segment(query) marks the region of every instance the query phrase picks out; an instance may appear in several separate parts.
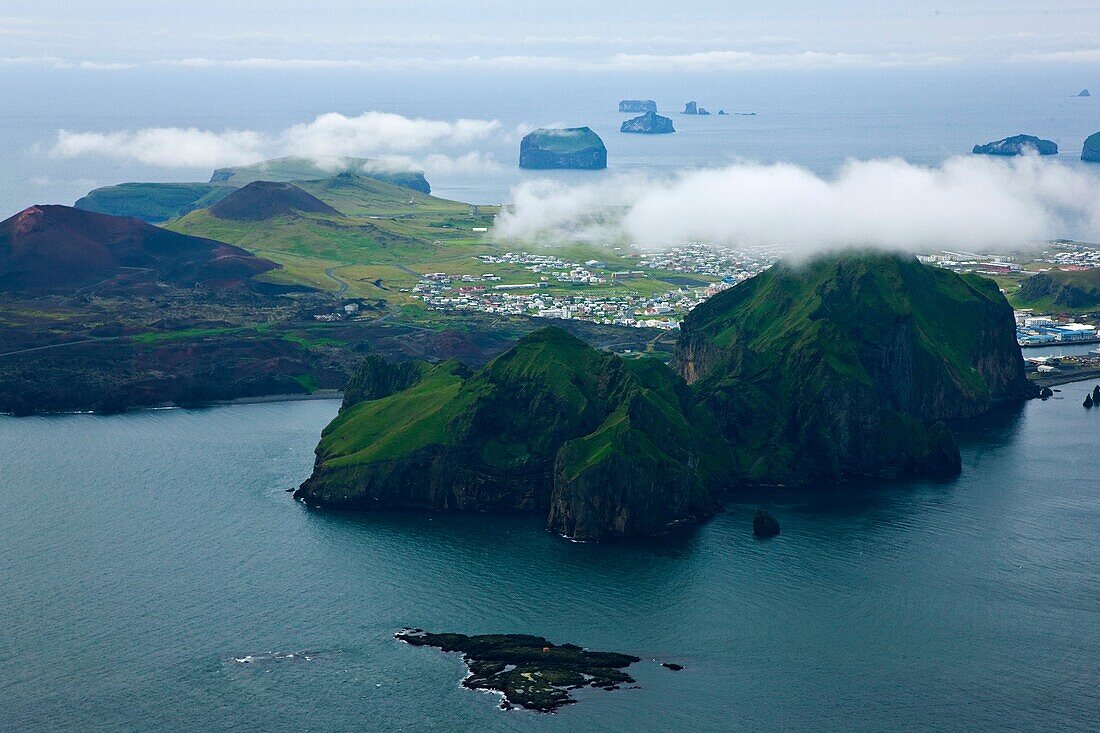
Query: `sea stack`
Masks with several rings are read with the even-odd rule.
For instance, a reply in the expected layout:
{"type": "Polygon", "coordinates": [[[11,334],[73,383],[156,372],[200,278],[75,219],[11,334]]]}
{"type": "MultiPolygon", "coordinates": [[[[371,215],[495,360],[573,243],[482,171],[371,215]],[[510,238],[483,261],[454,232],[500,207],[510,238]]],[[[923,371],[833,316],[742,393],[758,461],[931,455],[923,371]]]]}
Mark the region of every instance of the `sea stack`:
{"type": "Polygon", "coordinates": [[[688,115],[708,115],[711,113],[704,108],[698,105],[696,101],[690,101],[685,104],[684,110],[681,114],[688,115]]]}
{"type": "Polygon", "coordinates": [[[619,131],[625,133],[654,134],[666,134],[676,132],[670,118],[659,115],[654,112],[648,112],[642,115],[623,122],[619,131]]]}
{"type": "Polygon", "coordinates": [[[1076,95],[1076,96],[1080,98],[1084,98],[1092,96],[1087,88],[1082,90],[1076,95]]]}
{"type": "Polygon", "coordinates": [[[636,114],[640,113],[657,112],[657,103],[653,100],[628,99],[619,101],[618,111],[624,113],[632,113],[636,114]]]}
{"type": "Polygon", "coordinates": [[[569,169],[598,170],[607,168],[607,150],[601,138],[587,126],[576,128],[540,128],[528,134],[522,139],[520,147],[519,167],[526,169],[569,169]]]}
{"type": "Polygon", "coordinates": [[[1021,134],[981,145],[975,145],[972,151],[973,154],[979,154],[1001,156],[1016,156],[1034,153],[1045,156],[1058,154],[1058,147],[1056,143],[1030,135],[1021,134]]]}
{"type": "Polygon", "coordinates": [[[1081,160],[1087,162],[1100,162],[1100,131],[1089,136],[1084,142],[1081,156],[1081,160]]]}

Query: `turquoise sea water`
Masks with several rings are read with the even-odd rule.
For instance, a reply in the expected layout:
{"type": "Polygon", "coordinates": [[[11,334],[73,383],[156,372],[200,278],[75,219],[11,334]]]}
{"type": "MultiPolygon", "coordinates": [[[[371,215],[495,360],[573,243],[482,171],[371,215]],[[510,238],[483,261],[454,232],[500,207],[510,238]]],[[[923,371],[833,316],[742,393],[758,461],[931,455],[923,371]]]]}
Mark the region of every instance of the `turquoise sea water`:
{"type": "Polygon", "coordinates": [[[1060,399],[1032,403],[960,426],[965,471],[955,480],[902,482],[741,498],[700,528],[653,542],[577,545],[546,533],[534,518],[397,514],[351,516],[306,510],[284,492],[308,475],[315,441],[338,404],[327,401],[139,412],[124,415],[0,418],[0,731],[331,731],[952,730],[1096,730],[1100,703],[1100,497],[1095,460],[1100,414],[1079,405],[1089,385],[1066,385],[1060,399]],[[397,643],[390,637],[405,624],[446,631],[537,633],[556,641],[636,654],[646,660],[631,668],[642,689],[582,692],[580,702],[553,716],[498,710],[496,697],[460,688],[463,666],[457,657],[397,643]],[[765,503],[783,524],[782,536],[763,542],[751,537],[751,511],[765,503]],[[652,660],[682,662],[684,672],[668,672],[652,660]]]}

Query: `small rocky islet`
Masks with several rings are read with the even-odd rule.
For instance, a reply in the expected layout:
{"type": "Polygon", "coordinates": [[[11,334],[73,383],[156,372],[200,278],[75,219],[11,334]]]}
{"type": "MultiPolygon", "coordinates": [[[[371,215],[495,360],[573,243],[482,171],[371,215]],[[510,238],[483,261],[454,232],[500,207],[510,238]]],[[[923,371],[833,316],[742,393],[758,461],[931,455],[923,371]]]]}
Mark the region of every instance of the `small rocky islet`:
{"type": "Polygon", "coordinates": [[[624,133],[653,134],[667,134],[676,132],[670,118],[659,115],[655,111],[650,111],[639,116],[625,121],[621,124],[620,131],[624,133]]]}
{"type": "Polygon", "coordinates": [[[502,694],[501,709],[511,709],[517,707],[549,714],[564,706],[576,702],[570,691],[588,687],[612,691],[636,682],[624,669],[641,660],[636,656],[612,652],[591,651],[572,644],[553,644],[543,637],[523,634],[501,634],[469,635],[454,633],[432,633],[416,628],[407,628],[395,633],[394,638],[411,645],[436,647],[445,652],[461,653],[470,673],[461,683],[467,689],[492,691],[502,694]]]}
{"type": "Polygon", "coordinates": [[[974,146],[972,153],[976,154],[1000,156],[1016,156],[1028,154],[1037,154],[1043,156],[1059,154],[1058,145],[1053,141],[1039,138],[1032,135],[1020,134],[984,144],[974,146]]]}

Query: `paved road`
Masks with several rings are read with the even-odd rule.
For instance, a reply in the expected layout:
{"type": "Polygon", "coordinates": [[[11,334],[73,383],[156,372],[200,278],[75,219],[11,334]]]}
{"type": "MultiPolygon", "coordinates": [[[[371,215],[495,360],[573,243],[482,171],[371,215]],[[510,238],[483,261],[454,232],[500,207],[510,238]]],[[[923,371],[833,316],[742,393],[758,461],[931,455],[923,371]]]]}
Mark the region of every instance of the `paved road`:
{"type": "Polygon", "coordinates": [[[338,283],[339,283],[340,287],[336,294],[339,296],[343,295],[349,288],[349,284],[335,274],[335,270],[342,266],[333,267],[327,268],[325,272],[326,276],[338,283]]]}
{"type": "Polygon", "coordinates": [[[35,347],[0,353],[0,357],[20,354],[81,344],[91,343],[100,341],[111,340],[115,337],[98,337],[94,338],[36,347],[35,347]]]}

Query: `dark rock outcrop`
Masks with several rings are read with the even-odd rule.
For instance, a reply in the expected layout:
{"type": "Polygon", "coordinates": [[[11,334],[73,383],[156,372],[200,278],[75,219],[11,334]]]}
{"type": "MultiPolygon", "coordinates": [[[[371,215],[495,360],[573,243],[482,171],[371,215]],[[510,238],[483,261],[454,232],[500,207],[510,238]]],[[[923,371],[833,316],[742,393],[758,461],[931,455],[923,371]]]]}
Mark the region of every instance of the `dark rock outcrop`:
{"type": "Polygon", "coordinates": [[[914,258],[896,255],[851,252],[820,257],[802,265],[780,264],[700,305],[684,319],[674,365],[714,414],[736,456],[738,476],[747,483],[800,484],[859,476],[889,477],[917,473],[958,472],[961,456],[950,432],[941,421],[983,414],[996,402],[1034,397],[1038,391],[1026,378],[1011,308],[993,281],[923,265],[914,258]]]}
{"type": "Polygon", "coordinates": [[[690,101],[685,104],[684,110],[681,114],[688,115],[710,115],[709,111],[702,107],[698,106],[697,102],[694,101],[690,101]]]}
{"type": "Polygon", "coordinates": [[[1089,136],[1084,142],[1081,156],[1081,160],[1087,162],[1100,162],[1100,131],[1089,136]]]}
{"type": "Polygon", "coordinates": [[[1091,393],[1087,393],[1083,405],[1087,409],[1091,409],[1094,405],[1094,401],[1091,393]]]}
{"type": "Polygon", "coordinates": [[[587,126],[578,128],[538,129],[528,134],[522,139],[520,147],[519,167],[526,169],[571,169],[594,170],[607,168],[607,150],[601,138],[587,126]]]}
{"type": "Polygon", "coordinates": [[[1075,96],[1079,97],[1084,98],[1092,96],[1087,88],[1082,90],[1075,96]]]}
{"type": "Polygon", "coordinates": [[[150,225],[136,219],[110,216],[59,205],[31,206],[0,224],[0,291],[37,291],[64,292],[109,281],[118,288],[160,282],[181,287],[226,287],[240,285],[255,275],[277,268],[276,264],[256,257],[244,250],[215,240],[183,235],[150,225]]]}
{"type": "Polygon", "coordinates": [[[565,705],[577,702],[570,694],[570,690],[588,687],[614,691],[624,684],[632,684],[636,681],[623,670],[641,659],[631,655],[609,652],[590,651],[572,644],[554,645],[543,637],[521,634],[491,634],[470,636],[452,633],[431,633],[418,629],[406,629],[395,634],[395,638],[411,645],[436,647],[445,652],[461,652],[470,674],[461,684],[468,689],[496,691],[503,694],[501,708],[510,709],[514,706],[545,713],[550,713],[565,705]]]}
{"type": "Polygon", "coordinates": [[[421,361],[407,362],[392,362],[373,354],[366,357],[359,365],[346,386],[341,411],[364,401],[381,399],[411,387],[430,369],[430,364],[421,361]]]}
{"type": "Polygon", "coordinates": [[[386,395],[410,377],[373,364],[364,367],[358,394],[387,396],[347,406],[323,433],[313,474],[294,495],[309,504],[359,509],[502,510],[537,512],[547,517],[547,529],[582,541],[614,536],[655,535],[710,516],[718,510],[717,493],[729,469],[729,457],[711,419],[695,405],[685,384],[663,364],[650,360],[627,361],[595,350],[561,330],[549,328],[534,333],[472,375],[452,361],[428,369],[407,389],[386,395]]]}
{"type": "Polygon", "coordinates": [[[676,132],[670,118],[659,115],[654,112],[648,112],[642,115],[623,122],[619,131],[625,133],[658,134],[666,134],[676,132]]]}
{"type": "Polygon", "coordinates": [[[753,520],[753,532],[756,537],[772,537],[780,534],[780,526],[777,520],[769,513],[763,509],[756,509],[753,520]]]}
{"type": "Polygon", "coordinates": [[[973,154],[979,154],[1001,156],[1015,156],[1036,153],[1044,156],[1058,154],[1058,145],[1052,141],[1038,138],[1034,136],[1021,134],[981,145],[974,145],[973,154]]]}
{"type": "Polygon", "coordinates": [[[643,100],[634,99],[630,100],[622,100],[619,102],[618,111],[624,113],[636,113],[657,112],[657,103],[653,100],[643,100]]]}
{"type": "Polygon", "coordinates": [[[1045,400],[1053,396],[1054,392],[1050,387],[1044,387],[1040,390],[1039,397],[1044,400],[1045,400]]]}
{"type": "Polygon", "coordinates": [[[1092,395],[1094,403],[1100,404],[1100,385],[1094,385],[1093,392],[1092,390],[1092,395]]]}

